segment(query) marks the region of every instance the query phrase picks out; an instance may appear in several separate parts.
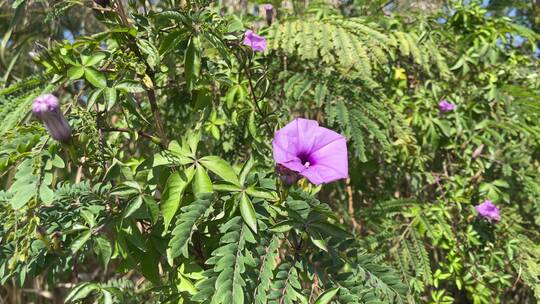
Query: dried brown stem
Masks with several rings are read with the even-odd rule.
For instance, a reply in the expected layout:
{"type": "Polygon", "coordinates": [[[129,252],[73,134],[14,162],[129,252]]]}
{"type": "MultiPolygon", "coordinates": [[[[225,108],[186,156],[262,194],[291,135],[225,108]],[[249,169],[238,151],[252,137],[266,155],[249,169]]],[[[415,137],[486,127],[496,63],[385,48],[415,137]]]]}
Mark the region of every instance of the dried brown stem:
{"type": "Polygon", "coordinates": [[[352,187],[350,183],[350,178],[347,178],[346,183],[346,190],[348,197],[348,213],[352,223],[354,231],[360,232],[362,228],[361,224],[356,220],[355,215],[354,203],[352,187]]]}

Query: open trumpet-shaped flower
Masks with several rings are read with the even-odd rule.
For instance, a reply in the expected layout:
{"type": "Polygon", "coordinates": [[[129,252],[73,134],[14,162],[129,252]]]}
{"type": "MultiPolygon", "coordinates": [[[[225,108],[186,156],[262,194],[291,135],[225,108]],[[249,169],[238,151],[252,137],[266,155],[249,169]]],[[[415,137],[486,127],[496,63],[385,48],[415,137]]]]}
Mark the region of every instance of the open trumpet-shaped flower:
{"type": "Polygon", "coordinates": [[[475,206],[475,208],[479,214],[481,216],[489,220],[498,221],[500,220],[500,212],[497,206],[493,204],[490,200],[485,200],[482,204],[475,206]]]}
{"type": "Polygon", "coordinates": [[[42,121],[53,138],[61,142],[67,142],[71,137],[71,129],[66,119],[60,109],[60,104],[58,98],[51,94],[46,94],[38,97],[33,101],[32,110],[33,115],[42,121]]]}
{"type": "Polygon", "coordinates": [[[276,132],[273,142],[273,158],[279,165],[298,173],[307,178],[311,183],[318,184],[327,183],[348,177],[348,161],[346,141],[345,137],[331,130],[319,126],[317,121],[305,119],[297,118],[276,132]]]}
{"type": "Polygon", "coordinates": [[[243,44],[249,46],[255,51],[264,52],[267,48],[267,43],[265,38],[256,34],[251,30],[247,30],[244,35],[244,39],[243,44]]]}

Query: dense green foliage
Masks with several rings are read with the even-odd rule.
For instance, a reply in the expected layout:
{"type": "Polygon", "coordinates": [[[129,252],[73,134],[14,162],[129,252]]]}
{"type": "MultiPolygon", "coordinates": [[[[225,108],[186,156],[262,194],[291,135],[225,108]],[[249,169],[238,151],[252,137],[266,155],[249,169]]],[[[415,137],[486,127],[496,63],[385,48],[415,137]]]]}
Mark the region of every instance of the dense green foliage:
{"type": "Polygon", "coordinates": [[[397,1],[386,8],[385,1],[274,1],[273,23],[267,24],[261,1],[217,1],[193,0],[129,1],[111,0],[107,7],[90,1],[0,0],[0,186],[0,298],[8,303],[276,303],[534,303],[540,299],[540,119],[540,98],[537,54],[539,10],[535,1],[494,1],[486,7],[475,1],[450,1],[444,6],[435,1],[425,10],[412,9],[411,1],[397,1]],[[316,186],[303,179],[291,187],[284,186],[275,170],[271,142],[275,132],[296,117],[310,118],[348,138],[350,179],[316,186]],[[32,100],[46,92],[57,95],[74,134],[70,142],[60,143],[52,139],[41,122],[31,116],[32,100]],[[267,38],[269,50],[257,53],[241,42],[247,28],[267,38]],[[490,221],[480,217],[474,207],[489,198],[501,211],[501,221],[490,221]],[[438,107],[440,100],[451,101],[457,108],[444,114],[438,107]],[[504,16],[510,8],[521,13],[514,18],[504,16]]]}

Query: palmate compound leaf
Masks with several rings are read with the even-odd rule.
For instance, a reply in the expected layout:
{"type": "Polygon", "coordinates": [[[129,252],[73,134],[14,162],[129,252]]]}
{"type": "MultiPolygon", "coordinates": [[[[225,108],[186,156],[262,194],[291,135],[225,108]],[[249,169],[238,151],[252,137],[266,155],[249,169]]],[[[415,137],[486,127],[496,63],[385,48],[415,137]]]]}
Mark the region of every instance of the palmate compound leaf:
{"type": "Polygon", "coordinates": [[[172,237],[169,243],[169,247],[171,250],[171,256],[175,258],[182,255],[187,258],[189,257],[188,248],[189,242],[193,233],[197,227],[198,222],[203,218],[205,214],[209,209],[212,203],[211,196],[203,196],[187,206],[182,208],[176,225],[172,232],[172,237]]]}
{"type": "Polygon", "coordinates": [[[256,263],[250,255],[245,254],[245,248],[246,242],[255,243],[255,238],[249,227],[245,224],[240,216],[236,216],[221,226],[220,231],[223,234],[221,238],[219,247],[213,251],[212,257],[207,260],[207,265],[213,265],[213,269],[209,270],[205,272],[206,279],[198,286],[199,290],[192,300],[204,303],[223,304],[245,304],[245,288],[246,284],[243,275],[246,271],[246,265],[253,265],[256,263]]]}
{"type": "Polygon", "coordinates": [[[185,171],[181,172],[173,172],[168,178],[161,202],[160,206],[164,219],[164,223],[165,229],[166,231],[171,221],[179,208],[181,199],[186,188],[191,181],[194,175],[194,171],[193,167],[188,167],[185,171]]]}

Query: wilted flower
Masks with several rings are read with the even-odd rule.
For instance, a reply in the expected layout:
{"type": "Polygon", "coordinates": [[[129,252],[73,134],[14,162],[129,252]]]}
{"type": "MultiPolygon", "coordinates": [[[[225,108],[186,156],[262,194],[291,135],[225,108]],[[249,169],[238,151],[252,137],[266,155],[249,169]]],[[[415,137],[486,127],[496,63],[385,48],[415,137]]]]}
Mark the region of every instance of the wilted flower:
{"type": "Polygon", "coordinates": [[[109,0],[94,0],[94,2],[103,7],[107,7],[109,4],[109,0]]]}
{"type": "Polygon", "coordinates": [[[272,24],[273,14],[273,6],[270,4],[264,4],[262,7],[265,11],[266,20],[268,25],[270,25],[272,24]]]}
{"type": "Polygon", "coordinates": [[[276,132],[273,142],[273,158],[280,165],[300,174],[305,177],[311,182],[315,184],[328,183],[340,179],[348,178],[348,162],[346,141],[345,137],[331,130],[319,126],[317,121],[305,119],[297,118],[276,132]]]}
{"type": "Polygon", "coordinates": [[[256,34],[251,30],[248,30],[245,32],[243,44],[251,47],[254,51],[258,51],[263,52],[265,51],[267,47],[267,43],[265,38],[256,34]]]}
{"type": "Polygon", "coordinates": [[[493,204],[490,200],[485,200],[482,204],[475,206],[475,208],[479,214],[481,216],[489,220],[499,221],[500,219],[500,212],[497,206],[493,204]]]}
{"type": "Polygon", "coordinates": [[[46,94],[38,97],[33,101],[32,110],[33,115],[42,121],[53,138],[61,142],[67,142],[71,137],[71,129],[66,119],[60,109],[60,104],[58,98],[51,94],[46,94]]]}
{"type": "Polygon", "coordinates": [[[472,155],[472,159],[475,159],[480,156],[485,146],[486,145],[482,144],[476,148],[473,152],[472,155]]]}
{"type": "Polygon", "coordinates": [[[455,105],[449,102],[445,99],[439,102],[439,109],[441,113],[444,113],[452,111],[455,109],[455,105]]]}

